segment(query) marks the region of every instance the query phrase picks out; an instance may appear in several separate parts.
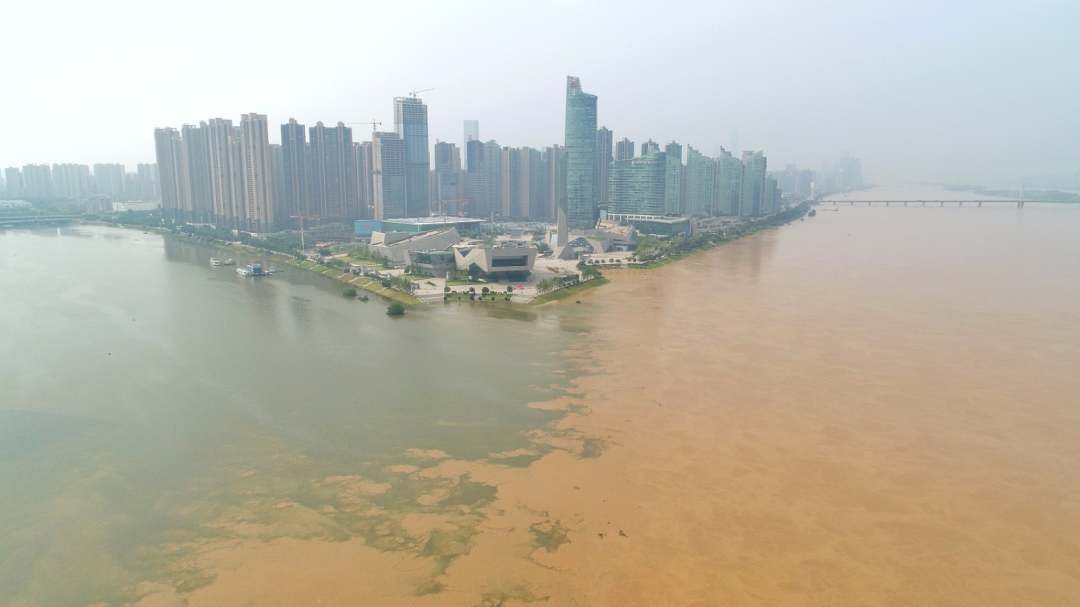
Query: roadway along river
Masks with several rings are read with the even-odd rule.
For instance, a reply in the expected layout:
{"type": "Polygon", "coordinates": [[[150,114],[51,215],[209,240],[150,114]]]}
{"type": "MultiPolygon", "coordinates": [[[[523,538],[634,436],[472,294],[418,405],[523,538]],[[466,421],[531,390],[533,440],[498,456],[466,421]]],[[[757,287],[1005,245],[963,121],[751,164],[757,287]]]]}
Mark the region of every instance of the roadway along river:
{"type": "Polygon", "coordinates": [[[536,313],[505,319],[466,305],[415,313],[399,322],[381,317],[383,306],[342,301],[333,288],[299,273],[250,284],[208,269],[202,249],[132,232],[79,228],[84,238],[11,232],[0,236],[0,312],[5,324],[3,392],[2,429],[0,479],[18,498],[0,507],[0,593],[18,603],[76,604],[78,596],[147,605],[286,604],[490,605],[1069,605],[1080,592],[1080,297],[1080,207],[1029,205],[1025,208],[846,208],[760,234],[652,271],[611,272],[612,284],[536,313]]]}

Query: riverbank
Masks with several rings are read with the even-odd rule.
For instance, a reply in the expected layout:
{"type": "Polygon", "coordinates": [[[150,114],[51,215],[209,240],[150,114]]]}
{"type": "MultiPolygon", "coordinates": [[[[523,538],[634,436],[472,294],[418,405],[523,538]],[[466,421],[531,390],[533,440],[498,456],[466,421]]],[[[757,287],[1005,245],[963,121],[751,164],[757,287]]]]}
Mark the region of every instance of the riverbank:
{"type": "MultiPolygon", "coordinates": [[[[83,223],[144,230],[194,241],[228,250],[242,250],[282,264],[313,272],[347,286],[358,288],[388,300],[414,307],[425,302],[411,294],[392,287],[383,286],[382,281],[352,274],[342,269],[253,244],[259,241],[244,242],[228,241],[204,234],[187,233],[181,230],[171,230],[158,226],[84,219],[83,223]]],[[[654,258],[628,267],[639,269],[655,269],[724,244],[730,243],[770,228],[781,226],[804,217],[812,207],[808,202],[768,217],[732,224],[721,231],[703,232],[686,237],[678,237],[663,241],[656,239],[645,240],[649,247],[642,253],[654,258]]],[[[541,294],[524,303],[528,305],[541,305],[567,298],[580,291],[601,286],[608,281],[592,279],[573,286],[541,294]]]]}
{"type": "Polygon", "coordinates": [[[608,283],[608,279],[602,276],[598,276],[589,280],[577,283],[571,286],[541,294],[531,300],[527,305],[537,306],[567,298],[587,290],[599,287],[608,283]]]}
{"type": "Polygon", "coordinates": [[[146,231],[199,243],[218,248],[224,252],[240,250],[253,255],[257,255],[267,260],[315,273],[335,281],[345,286],[351,286],[369,292],[392,302],[397,302],[410,306],[421,304],[420,300],[410,294],[391,288],[383,287],[380,281],[367,277],[354,275],[341,269],[310,261],[297,259],[296,256],[249,244],[222,240],[201,235],[192,235],[155,226],[83,220],[81,223],[146,231]]]}
{"type": "Polygon", "coordinates": [[[655,240],[650,242],[652,248],[660,249],[658,253],[647,249],[645,255],[658,257],[629,267],[639,269],[655,269],[685,258],[757,233],[763,230],[782,226],[805,217],[812,207],[810,203],[804,203],[768,217],[731,225],[722,231],[701,233],[685,237],[662,241],[655,240]]]}

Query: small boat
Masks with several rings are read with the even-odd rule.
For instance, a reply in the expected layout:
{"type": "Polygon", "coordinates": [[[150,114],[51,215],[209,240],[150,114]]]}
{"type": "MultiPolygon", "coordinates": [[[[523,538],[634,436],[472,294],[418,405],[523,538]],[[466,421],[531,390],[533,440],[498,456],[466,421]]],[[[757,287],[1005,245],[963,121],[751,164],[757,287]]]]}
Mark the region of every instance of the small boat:
{"type": "Polygon", "coordinates": [[[213,267],[218,267],[222,265],[222,260],[219,259],[215,257],[211,257],[209,261],[210,265],[213,267]]]}
{"type": "Polygon", "coordinates": [[[265,276],[269,274],[263,267],[261,263],[250,263],[236,269],[237,274],[244,277],[256,277],[265,276]]]}

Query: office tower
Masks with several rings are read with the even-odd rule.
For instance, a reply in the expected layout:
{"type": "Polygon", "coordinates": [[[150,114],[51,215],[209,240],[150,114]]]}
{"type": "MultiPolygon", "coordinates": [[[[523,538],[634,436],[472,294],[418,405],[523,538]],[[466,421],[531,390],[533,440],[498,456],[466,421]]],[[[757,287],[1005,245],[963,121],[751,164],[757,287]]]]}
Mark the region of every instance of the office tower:
{"type": "Polygon", "coordinates": [[[175,128],[157,128],[154,132],[156,161],[159,173],[163,214],[171,219],[183,221],[190,199],[188,192],[188,179],[180,134],[175,128]]]}
{"type": "Polygon", "coordinates": [[[412,217],[422,217],[430,215],[428,182],[430,166],[428,142],[428,124],[427,107],[419,97],[411,96],[394,98],[395,129],[403,141],[405,153],[405,178],[406,214],[412,217]]]}
{"type": "Polygon", "coordinates": [[[236,221],[242,215],[239,211],[241,198],[236,186],[239,181],[240,166],[234,159],[234,150],[237,146],[235,140],[235,129],[231,120],[216,118],[209,120],[206,125],[209,174],[209,182],[212,213],[215,225],[222,227],[226,226],[236,228],[236,221]]]}
{"type": "Polygon", "coordinates": [[[695,216],[706,216],[714,214],[715,199],[716,163],[714,159],[703,155],[691,146],[687,146],[687,161],[686,165],[687,179],[687,190],[686,213],[695,216]]]}
{"type": "Polygon", "coordinates": [[[600,127],[596,133],[596,154],[594,187],[600,207],[606,208],[608,197],[608,184],[609,166],[613,160],[613,132],[605,127],[600,127]]]}
{"type": "Polygon", "coordinates": [[[762,152],[746,151],[742,153],[743,177],[739,208],[739,216],[756,216],[764,214],[765,210],[762,205],[765,189],[765,183],[767,168],[767,161],[762,152]]]}
{"type": "Polygon", "coordinates": [[[87,165],[73,164],[53,164],[52,169],[52,179],[55,197],[78,200],[90,195],[90,170],[87,165]]]}
{"type": "Polygon", "coordinates": [[[566,169],[564,149],[560,146],[556,145],[545,148],[543,155],[546,174],[544,213],[546,219],[562,219],[565,224],[565,213],[559,213],[559,209],[565,209],[566,205],[565,173],[566,169]]]}
{"type": "Polygon", "coordinates": [[[635,143],[627,138],[624,137],[616,143],[615,152],[615,160],[627,160],[635,157],[635,143]]]}
{"type": "Polygon", "coordinates": [[[268,124],[266,115],[251,113],[242,115],[240,125],[240,150],[243,181],[243,219],[247,229],[254,232],[266,232],[271,230],[275,224],[274,208],[272,196],[273,189],[270,146],[268,135],[268,124]]]}
{"type": "Polygon", "coordinates": [[[661,150],[659,144],[654,141],[650,139],[643,143],[641,147],[641,151],[640,155],[643,157],[651,153],[657,153],[661,150]]]}
{"type": "Polygon", "coordinates": [[[610,203],[609,212],[655,215],[663,215],[665,211],[665,192],[668,168],[668,158],[665,152],[654,152],[643,157],[614,161],[611,167],[609,183],[610,203]]]}
{"type": "Polygon", "coordinates": [[[564,140],[567,168],[566,175],[566,206],[567,224],[570,229],[589,229],[595,226],[598,216],[598,208],[596,194],[594,190],[596,159],[597,96],[583,92],[578,77],[568,76],[566,89],[565,134],[564,140]]]}
{"type": "Polygon", "coordinates": [[[670,215],[680,215],[684,210],[682,198],[684,182],[682,159],[682,146],[674,141],[665,146],[664,153],[666,158],[665,181],[665,196],[664,213],[670,215]]]}
{"type": "Polygon", "coordinates": [[[181,131],[188,169],[190,184],[192,215],[190,219],[199,222],[211,222],[213,213],[212,189],[210,179],[209,140],[207,123],[203,122],[197,127],[190,125],[182,125],[181,131]]]}
{"type": "Polygon", "coordinates": [[[298,218],[293,222],[299,225],[298,215],[308,216],[312,214],[308,206],[309,185],[306,126],[291,117],[288,122],[280,126],[281,133],[283,185],[280,204],[283,213],[289,218],[298,218]]]}
{"type": "Polygon", "coordinates": [[[395,132],[372,132],[374,210],[374,218],[379,220],[406,217],[407,213],[406,197],[405,146],[401,136],[395,132]]]}
{"type": "Polygon", "coordinates": [[[310,211],[321,219],[355,219],[362,215],[358,199],[355,158],[353,159],[352,130],[339,121],[336,127],[328,128],[320,122],[309,130],[311,165],[311,195],[312,203],[310,211]]]}
{"type": "Polygon", "coordinates": [[[22,182],[20,169],[16,167],[7,167],[5,170],[5,192],[9,198],[14,198],[22,195],[22,182]]]}
{"type": "Polygon", "coordinates": [[[743,167],[741,162],[730,153],[722,148],[721,153],[717,160],[717,177],[715,213],[719,215],[737,215],[739,211],[739,203],[741,195],[743,167]]]}
{"type": "Polygon", "coordinates": [[[358,196],[362,218],[369,218],[373,216],[374,195],[373,184],[373,150],[371,142],[366,141],[356,144],[358,196]]]}

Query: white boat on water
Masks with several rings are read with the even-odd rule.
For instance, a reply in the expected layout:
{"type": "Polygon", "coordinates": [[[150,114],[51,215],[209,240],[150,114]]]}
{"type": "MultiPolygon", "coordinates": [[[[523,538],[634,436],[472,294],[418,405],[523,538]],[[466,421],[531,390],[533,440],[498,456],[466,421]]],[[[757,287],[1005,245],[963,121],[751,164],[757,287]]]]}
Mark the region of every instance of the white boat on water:
{"type": "Polygon", "coordinates": [[[263,267],[261,263],[251,263],[237,268],[236,269],[237,274],[244,277],[256,277],[269,275],[269,272],[263,267]]]}

